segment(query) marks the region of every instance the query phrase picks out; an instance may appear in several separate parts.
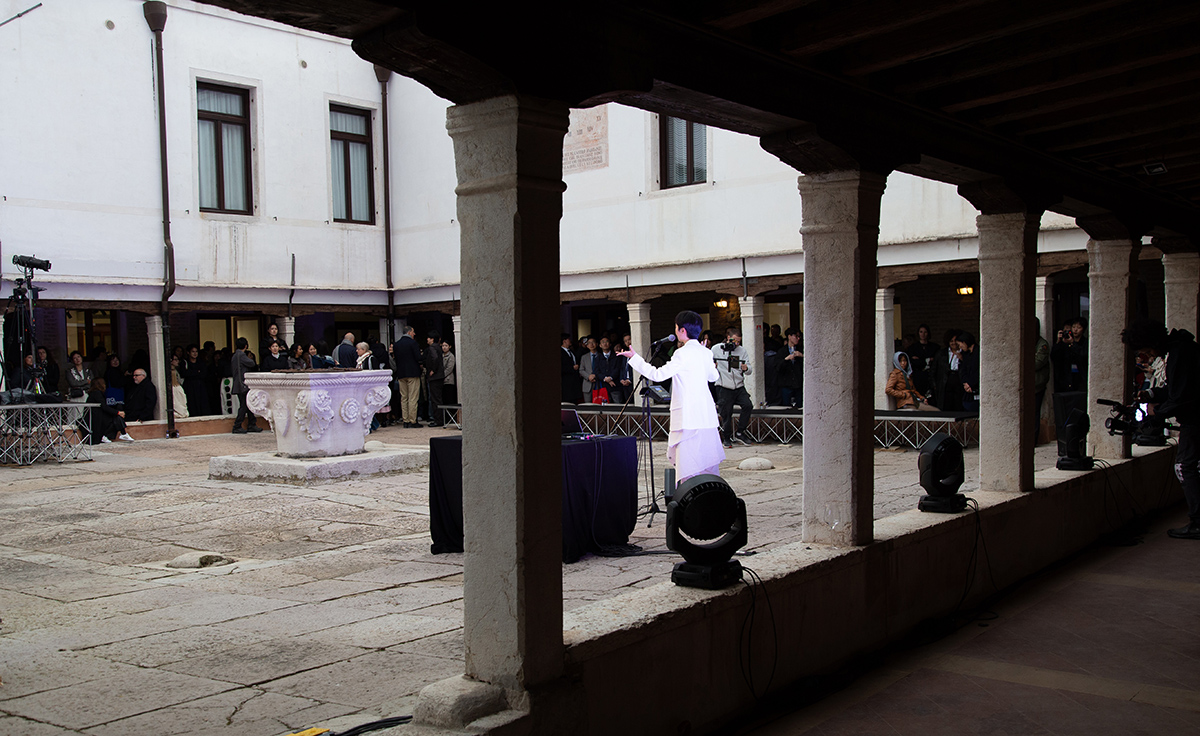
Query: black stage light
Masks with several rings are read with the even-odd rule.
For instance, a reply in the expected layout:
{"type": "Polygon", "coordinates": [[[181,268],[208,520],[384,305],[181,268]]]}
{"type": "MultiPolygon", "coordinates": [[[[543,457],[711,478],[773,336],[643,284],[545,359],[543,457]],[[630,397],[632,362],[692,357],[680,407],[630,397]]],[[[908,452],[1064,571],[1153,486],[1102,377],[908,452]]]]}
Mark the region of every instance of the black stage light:
{"type": "Polygon", "coordinates": [[[965,479],[965,470],[962,444],[945,433],[939,432],[931,436],[920,448],[918,458],[919,482],[928,493],[919,499],[918,508],[922,511],[938,513],[956,513],[964,511],[967,505],[967,498],[958,491],[965,479]]]}
{"type": "Polygon", "coordinates": [[[703,474],[691,477],[677,487],[667,510],[666,540],[668,548],[682,555],[687,562],[675,564],[671,581],[680,586],[714,589],[729,587],[742,580],[742,565],[731,557],[748,541],[746,507],[724,480],[716,475],[703,474]]]}
{"type": "Polygon", "coordinates": [[[1072,408],[1067,415],[1060,437],[1060,455],[1056,464],[1057,469],[1077,471],[1090,470],[1094,467],[1093,458],[1085,454],[1087,437],[1090,427],[1090,420],[1087,413],[1078,408],[1072,408]]]}

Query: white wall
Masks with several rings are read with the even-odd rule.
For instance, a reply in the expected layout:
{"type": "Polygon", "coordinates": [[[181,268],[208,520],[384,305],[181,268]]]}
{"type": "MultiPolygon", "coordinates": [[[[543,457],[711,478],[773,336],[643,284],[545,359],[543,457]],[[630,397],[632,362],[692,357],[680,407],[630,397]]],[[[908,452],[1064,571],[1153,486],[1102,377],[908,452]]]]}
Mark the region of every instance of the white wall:
{"type": "MultiPolygon", "coordinates": [[[[356,56],[347,42],[181,0],[171,0],[164,39],[172,227],[180,301],[219,301],[222,288],[232,301],[284,302],[290,285],[290,258],[297,254],[297,302],[385,303],[380,89],[371,65],[356,56]],[[198,212],[196,82],[209,81],[250,88],[254,213],[247,216],[198,212]],[[331,102],[373,110],[376,225],[333,223],[327,111],[331,102]]],[[[152,40],[139,0],[55,1],[0,29],[0,232],[5,262],[18,252],[53,260],[48,299],[94,298],[108,286],[115,298],[157,300],[163,275],[157,127],[152,40]]],[[[708,129],[708,182],[664,191],[658,187],[657,117],[641,110],[608,105],[608,166],[566,175],[562,240],[563,289],[602,284],[738,277],[744,256],[753,275],[802,271],[797,173],[761,149],[756,138],[708,129]]],[[[393,275],[399,302],[450,299],[457,291],[459,257],[453,148],[444,126],[447,103],[414,81],[393,74],[390,85],[393,275]]],[[[975,212],[949,185],[893,173],[882,202],[881,263],[924,262],[974,256],[975,212]]],[[[0,16],[9,17],[29,6],[19,0],[0,0],[0,16]]],[[[1069,219],[1047,215],[1047,227],[1072,227],[1069,219]]],[[[8,262],[0,264],[7,279],[16,273],[8,262]]]]}

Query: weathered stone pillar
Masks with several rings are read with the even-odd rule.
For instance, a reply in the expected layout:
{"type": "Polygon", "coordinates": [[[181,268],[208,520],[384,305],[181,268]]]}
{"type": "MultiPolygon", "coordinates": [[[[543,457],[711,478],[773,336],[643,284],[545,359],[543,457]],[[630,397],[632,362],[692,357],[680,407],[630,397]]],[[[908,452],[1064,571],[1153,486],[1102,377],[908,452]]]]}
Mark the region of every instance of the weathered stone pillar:
{"type": "Polygon", "coordinates": [[[1128,436],[1110,436],[1103,425],[1109,414],[1107,408],[1095,405],[1097,399],[1110,399],[1125,402],[1129,397],[1129,354],[1121,339],[1121,333],[1128,324],[1132,301],[1134,281],[1134,265],[1140,245],[1140,233],[1135,236],[1128,227],[1111,216],[1077,217],[1077,222],[1090,236],[1088,243],[1090,312],[1087,336],[1088,344],[1087,384],[1090,427],[1088,438],[1088,453],[1096,457],[1110,459],[1129,458],[1132,439],[1128,436]]]}
{"type": "Polygon", "coordinates": [[[156,389],[157,399],[154,416],[156,420],[166,418],[166,391],[169,384],[166,373],[163,338],[163,328],[162,317],[158,315],[153,315],[146,318],[146,322],[148,337],[148,348],[150,359],[150,372],[149,377],[156,389]]]}
{"type": "Polygon", "coordinates": [[[874,363],[875,391],[874,407],[879,410],[886,410],[893,408],[886,392],[886,384],[891,372],[895,341],[894,314],[894,287],[876,288],[875,295],[875,359],[874,363]]]}
{"type": "Polygon", "coordinates": [[[627,307],[629,318],[632,346],[635,352],[643,356],[648,356],[653,340],[650,323],[651,315],[651,305],[647,303],[629,303],[627,307]]]}
{"type": "Polygon", "coordinates": [[[902,160],[917,160],[916,152],[870,139],[859,139],[853,149],[823,139],[814,126],[806,124],[760,139],[762,147],[805,174],[799,180],[802,208],[802,245],[805,258],[804,289],[805,355],[838,356],[838,360],[806,359],[804,381],[803,508],[803,541],[844,545],[865,545],[873,540],[874,441],[873,422],[875,352],[873,298],[876,287],[880,202],[889,172],[902,160]]]}
{"type": "Polygon", "coordinates": [[[752,362],[750,375],[746,376],[745,387],[755,407],[763,406],[766,396],[765,385],[764,344],[762,330],[762,322],[765,300],[760,295],[751,297],[742,297],[738,299],[741,316],[741,323],[743,346],[749,355],[752,362]]]}
{"type": "Polygon", "coordinates": [[[461,315],[453,315],[452,320],[454,338],[455,364],[455,378],[458,389],[458,400],[461,405],[463,395],[461,391],[462,381],[462,372],[463,368],[461,331],[462,327],[462,319],[461,315]]]}
{"type": "MultiPolygon", "coordinates": [[[[1165,322],[1168,329],[1184,329],[1196,336],[1200,303],[1200,254],[1193,252],[1164,252],[1162,259],[1164,271],[1165,303],[1165,322]]],[[[1159,245],[1159,238],[1154,238],[1155,245],[1159,245]]]]}
{"type": "Polygon", "coordinates": [[[980,488],[995,491],[1033,491],[1033,468],[1034,356],[1036,332],[1034,322],[1034,282],[1036,274],[1037,240],[1044,206],[1054,200],[1044,193],[1017,193],[1001,180],[986,180],[960,185],[957,191],[982,213],[976,218],[979,236],[980,306],[980,334],[977,349],[980,365],[980,488]]]}
{"type": "Polygon", "coordinates": [[[980,285],[980,341],[977,349],[980,360],[980,489],[992,491],[1033,491],[1033,446],[1032,430],[1034,367],[1033,285],[1037,238],[1040,225],[1041,210],[978,216],[980,285]]]}
{"type": "MultiPolygon", "coordinates": [[[[1057,327],[1054,323],[1054,299],[1053,278],[1046,276],[1036,276],[1034,280],[1034,314],[1040,322],[1040,336],[1045,339],[1052,350],[1056,342],[1057,327]]],[[[1053,402],[1054,389],[1053,372],[1053,361],[1051,361],[1051,375],[1050,380],[1046,387],[1040,410],[1039,422],[1054,427],[1053,402]]]]}
{"type": "Polygon", "coordinates": [[[280,317],[277,321],[280,336],[286,344],[290,347],[294,346],[295,340],[295,317],[280,317]]]}
{"type": "Polygon", "coordinates": [[[836,171],[804,176],[798,180],[802,201],[802,233],[805,258],[804,299],[805,354],[810,355],[840,355],[840,360],[805,360],[804,398],[803,489],[803,541],[845,545],[865,545],[873,539],[873,482],[874,315],[872,305],[875,284],[880,200],[886,184],[886,175],[862,171],[836,171]]]}
{"type": "Polygon", "coordinates": [[[563,670],[561,542],[561,454],[558,391],[545,391],[545,353],[559,337],[559,225],[562,213],[562,141],[568,125],[568,108],[562,104],[509,95],[449,108],[446,124],[455,148],[457,209],[461,230],[462,330],[460,346],[468,359],[462,361],[460,393],[463,409],[464,606],[465,679],[453,678],[423,690],[417,706],[418,721],[452,723],[458,710],[477,698],[488,698],[502,687],[509,707],[528,709],[528,693],[557,679],[563,670]],[[490,356],[478,364],[468,358],[475,354],[490,356]],[[497,336],[504,336],[503,349],[496,349],[497,336]]]}

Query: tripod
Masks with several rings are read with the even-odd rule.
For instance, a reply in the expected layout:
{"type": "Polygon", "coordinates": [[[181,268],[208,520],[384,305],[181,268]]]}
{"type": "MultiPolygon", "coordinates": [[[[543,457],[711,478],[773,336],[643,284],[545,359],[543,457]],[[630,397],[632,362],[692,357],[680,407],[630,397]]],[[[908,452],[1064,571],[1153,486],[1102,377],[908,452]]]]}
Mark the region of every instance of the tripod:
{"type": "MultiPolygon", "coordinates": [[[[0,382],[7,386],[8,390],[18,388],[34,394],[47,394],[44,384],[45,367],[36,363],[35,333],[36,323],[34,310],[36,306],[37,294],[44,289],[33,285],[33,266],[22,265],[23,277],[15,280],[13,291],[7,302],[3,314],[7,315],[10,308],[15,308],[15,337],[19,359],[14,374],[19,378],[24,372],[29,378],[19,386],[12,386],[12,381],[7,371],[0,370],[0,382]],[[33,357],[33,364],[26,370],[26,357],[33,357]]],[[[4,356],[0,360],[0,366],[5,365],[4,356]]]]}

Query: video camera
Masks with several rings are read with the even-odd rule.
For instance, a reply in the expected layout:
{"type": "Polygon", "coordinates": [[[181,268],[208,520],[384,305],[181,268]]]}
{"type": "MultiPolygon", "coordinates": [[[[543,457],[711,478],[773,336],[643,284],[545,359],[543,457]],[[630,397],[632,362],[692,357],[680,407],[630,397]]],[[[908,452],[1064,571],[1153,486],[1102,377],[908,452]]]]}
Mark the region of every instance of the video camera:
{"type": "Polygon", "coordinates": [[[731,340],[727,340],[722,345],[726,355],[724,359],[727,361],[729,372],[739,371],[742,361],[739,357],[734,355],[734,351],[740,347],[737,343],[731,340]]]}
{"type": "Polygon", "coordinates": [[[1137,403],[1126,405],[1114,400],[1098,399],[1097,404],[1109,407],[1111,414],[1105,421],[1105,427],[1112,436],[1131,434],[1134,444],[1145,446],[1166,446],[1166,436],[1162,430],[1174,427],[1148,413],[1142,405],[1137,403]]]}

